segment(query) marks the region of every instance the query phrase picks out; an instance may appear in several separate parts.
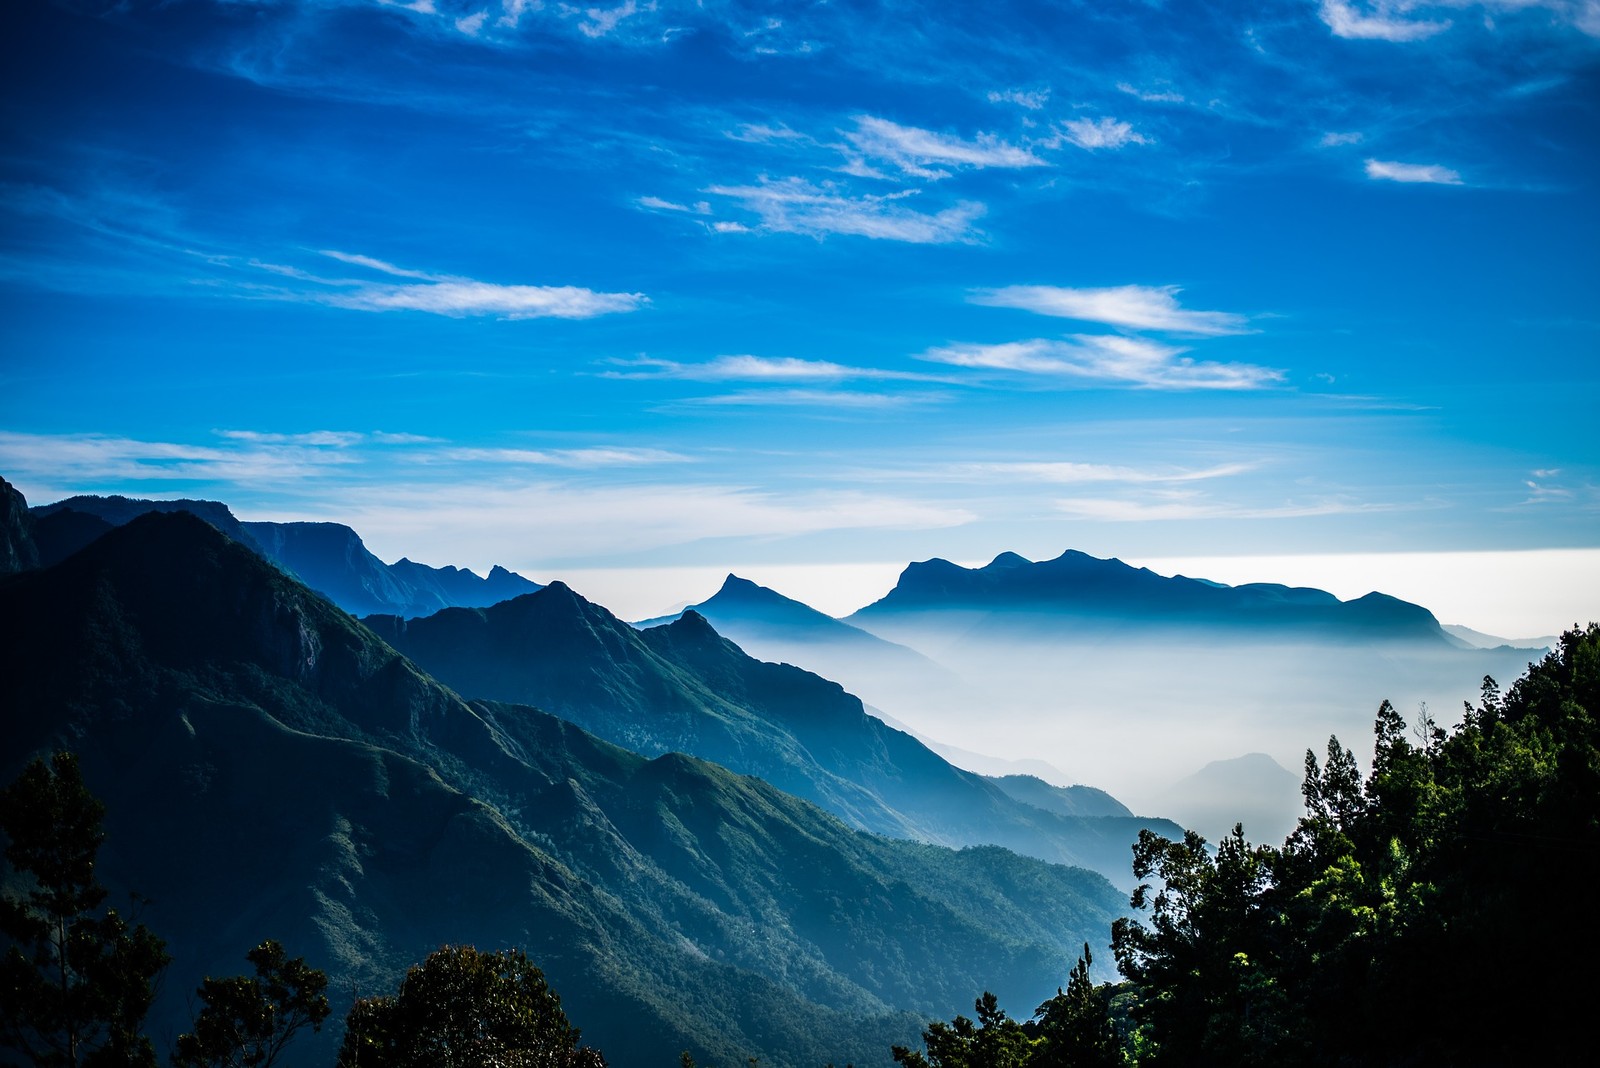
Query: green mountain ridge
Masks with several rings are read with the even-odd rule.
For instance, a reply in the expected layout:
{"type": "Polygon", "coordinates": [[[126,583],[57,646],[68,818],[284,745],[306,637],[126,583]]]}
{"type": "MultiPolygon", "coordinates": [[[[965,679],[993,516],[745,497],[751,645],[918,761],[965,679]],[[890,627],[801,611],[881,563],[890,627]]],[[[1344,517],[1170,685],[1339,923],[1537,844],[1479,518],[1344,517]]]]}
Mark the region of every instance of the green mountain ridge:
{"type": "Polygon", "coordinates": [[[1128,853],[1141,828],[1181,835],[1171,822],[1117,814],[1088,816],[1022,803],[983,777],[954,767],[915,739],[867,714],[860,700],[835,683],[793,666],[757,660],[723,637],[697,612],[689,610],[672,623],[639,631],[555,581],[541,591],[482,609],[451,609],[426,618],[369,617],[363,621],[381,637],[455,690],[476,697],[537,705],[629,749],[650,755],[676,751],[690,752],[815,802],[860,829],[954,846],[996,844],[1046,860],[1088,866],[1118,883],[1128,883],[1128,853]]]}
{"type": "MultiPolygon", "coordinates": [[[[182,999],[204,973],[229,974],[247,945],[270,935],[329,971],[337,997],[392,987],[399,971],[443,942],[523,946],[547,972],[574,1020],[616,1065],[660,1063],[687,1047],[704,1063],[731,1064],[753,1054],[772,1066],[886,1062],[889,1044],[914,1038],[919,1020],[964,1009],[986,985],[1035,1001],[1060,982],[1082,940],[1101,941],[1123,898],[1100,877],[990,848],[954,851],[863,834],[764,783],[679,753],[646,760],[527,706],[462,701],[334,606],[191,515],[141,516],[55,567],[0,579],[0,614],[26,623],[0,652],[6,725],[0,771],[11,777],[31,755],[66,745],[81,753],[87,782],[110,806],[103,880],[152,898],[141,918],[170,942],[175,959],[152,1029],[159,1043],[187,1023],[182,999]]],[[[295,1049],[297,1064],[325,1060],[333,1033],[295,1049]]]]}

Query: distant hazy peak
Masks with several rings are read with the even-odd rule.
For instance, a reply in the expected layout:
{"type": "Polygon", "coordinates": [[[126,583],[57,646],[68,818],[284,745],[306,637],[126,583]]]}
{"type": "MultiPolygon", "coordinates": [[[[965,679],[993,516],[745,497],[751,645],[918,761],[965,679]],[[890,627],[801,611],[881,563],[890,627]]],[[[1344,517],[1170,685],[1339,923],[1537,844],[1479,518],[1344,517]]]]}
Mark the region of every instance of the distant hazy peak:
{"type": "Polygon", "coordinates": [[[730,572],[713,598],[746,600],[751,599],[768,599],[782,596],[769,588],[730,572]]]}

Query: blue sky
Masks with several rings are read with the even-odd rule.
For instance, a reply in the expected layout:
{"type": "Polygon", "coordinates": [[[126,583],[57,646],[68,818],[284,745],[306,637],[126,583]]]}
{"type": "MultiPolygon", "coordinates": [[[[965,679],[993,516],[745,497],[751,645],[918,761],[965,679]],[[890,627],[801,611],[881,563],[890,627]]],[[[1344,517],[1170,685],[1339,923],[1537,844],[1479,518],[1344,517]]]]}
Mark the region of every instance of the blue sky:
{"type": "MultiPolygon", "coordinates": [[[[351,523],[382,556],[590,578],[632,615],[711,592],[668,587],[726,570],[844,576],[935,555],[976,562],[1008,548],[1041,558],[1070,547],[1132,559],[1473,553],[1470,580],[1492,581],[1481,553],[1600,549],[1600,468],[1593,430],[1600,394],[1600,3],[1590,0],[1183,3],[650,3],[71,0],[10,13],[0,108],[0,471],[37,503],[80,491],[221,498],[246,518],[329,518],[351,523]]],[[[1558,610],[1600,617],[1600,565],[1588,563],[1558,610]]]]}

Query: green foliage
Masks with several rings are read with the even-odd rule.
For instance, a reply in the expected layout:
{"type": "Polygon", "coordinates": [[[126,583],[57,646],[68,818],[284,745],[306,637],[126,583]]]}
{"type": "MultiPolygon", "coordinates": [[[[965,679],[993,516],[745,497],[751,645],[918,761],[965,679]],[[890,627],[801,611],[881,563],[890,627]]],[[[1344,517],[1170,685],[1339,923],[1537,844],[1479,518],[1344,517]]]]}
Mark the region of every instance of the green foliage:
{"type": "Polygon", "coordinates": [[[1331,738],[1323,761],[1307,752],[1304,819],[1281,848],[1248,847],[1238,829],[1211,854],[1196,835],[1179,844],[1149,837],[1136,848],[1135,875],[1144,881],[1132,904],[1152,910],[1148,922],[1119,920],[1113,938],[1120,966],[1137,987],[1140,1064],[1408,1064],[1562,1063],[1588,1058],[1584,986],[1555,980],[1600,955],[1600,936],[1583,911],[1551,914],[1562,895],[1591,893],[1600,873],[1600,626],[1565,634],[1556,650],[1503,695],[1491,678],[1456,730],[1442,731],[1423,708],[1414,731],[1386,701],[1376,715],[1372,773],[1364,782],[1351,752],[1331,738]],[[1489,982],[1487,975],[1514,962],[1522,981],[1489,982]],[[1512,1021],[1540,1021],[1537,1027],[1509,1027],[1512,1021]]]}
{"type": "Polygon", "coordinates": [[[257,973],[253,977],[241,975],[223,979],[206,978],[196,993],[203,1006],[195,1020],[193,1031],[179,1036],[172,1060],[175,1068],[270,1068],[296,1034],[307,1027],[317,1032],[332,1010],[325,995],[327,977],[321,970],[309,967],[302,958],[288,959],[281,944],[267,939],[247,954],[257,973]]]}
{"type": "Polygon", "coordinates": [[[892,1050],[893,1059],[907,1068],[1023,1068],[1030,1063],[1035,1047],[1020,1023],[1011,1019],[999,1006],[993,993],[985,992],[975,1003],[977,1022],[958,1014],[949,1024],[935,1021],[923,1033],[927,1054],[896,1045],[892,1050]]]}
{"type": "Polygon", "coordinates": [[[1067,987],[1037,1008],[1033,1023],[1033,1032],[1041,1041],[1038,1053],[1032,1062],[1033,1068],[1117,1068],[1122,1064],[1121,1043],[1111,1015],[1112,988],[1108,983],[1096,987],[1088,977],[1093,958],[1089,945],[1085,943],[1082,954],[1069,976],[1067,987]]]}
{"type": "Polygon", "coordinates": [[[1224,1065],[1412,1066],[1588,1063],[1593,1060],[1591,987],[1568,977],[1600,960],[1600,932],[1585,908],[1600,880],[1600,625],[1563,634],[1559,648],[1503,694],[1490,678],[1456,730],[1443,731],[1423,708],[1413,730],[1387,701],[1377,711],[1371,775],[1364,780],[1352,752],[1330,738],[1324,758],[1306,753],[1305,816],[1282,847],[1250,845],[1238,826],[1213,849],[1192,831],[1176,842],[1145,832],[1134,850],[1135,908],[1148,914],[1113,924],[1113,947],[1125,985],[1091,987],[1087,946],[1067,985],[1024,1029],[1032,1044],[1006,1044],[1009,1020],[990,1002],[981,1028],[964,1019],[929,1026],[927,1057],[897,1048],[894,1057],[909,1068],[1224,1065]]]}
{"type": "Polygon", "coordinates": [[[0,1040],[40,1066],[155,1065],[153,1044],[139,1031],[154,996],[153,980],[169,962],[163,943],[141,924],[131,924],[114,909],[100,910],[107,893],[94,877],[95,858],[103,839],[103,806],[86,789],[75,756],[58,751],[49,763],[35,759],[0,796],[0,829],[7,835],[6,866],[21,879],[7,880],[26,887],[19,899],[8,894],[0,904],[0,934],[7,944],[0,965],[0,1040]]]}
{"type": "Polygon", "coordinates": [[[518,949],[485,954],[469,946],[446,946],[407,971],[396,996],[357,999],[346,1020],[346,1034],[339,1060],[340,1068],[548,1068],[604,1068],[604,1057],[596,1050],[578,1047],[579,1031],[571,1026],[540,970],[518,949]]]}

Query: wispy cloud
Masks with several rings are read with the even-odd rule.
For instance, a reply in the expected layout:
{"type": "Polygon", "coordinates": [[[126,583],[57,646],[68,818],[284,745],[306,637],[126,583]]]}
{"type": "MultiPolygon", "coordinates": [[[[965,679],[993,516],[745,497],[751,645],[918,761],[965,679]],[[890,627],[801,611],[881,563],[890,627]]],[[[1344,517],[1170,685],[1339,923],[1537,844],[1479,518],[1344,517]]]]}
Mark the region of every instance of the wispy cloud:
{"type": "Polygon", "coordinates": [[[684,403],[719,407],[800,407],[830,410],[877,410],[902,408],[942,401],[943,395],[930,393],[884,393],[857,391],[790,388],[742,392],[691,399],[684,403]]]}
{"type": "Polygon", "coordinates": [[[609,360],[610,364],[620,369],[601,372],[601,377],[635,379],[665,378],[695,381],[840,381],[850,379],[894,379],[928,381],[934,376],[909,372],[845,365],[829,361],[810,360],[788,357],[765,357],[750,355],[725,355],[699,364],[649,358],[609,360]]]}
{"type": "Polygon", "coordinates": [[[1335,36],[1350,39],[1380,40],[1394,42],[1406,42],[1427,39],[1451,27],[1451,21],[1417,21],[1403,17],[1403,12],[1418,6],[1405,0],[1377,0],[1365,11],[1344,0],[1322,0],[1318,14],[1335,36]]]}
{"type": "Polygon", "coordinates": [[[992,90],[987,94],[987,98],[992,104],[1010,103],[1032,111],[1040,110],[1045,106],[1051,96],[1051,90],[1047,87],[1028,90],[1014,88],[1005,90],[992,90]]]}
{"type": "MultiPolygon", "coordinates": [[[[411,310],[453,317],[496,315],[509,319],[552,318],[580,319],[636,310],[649,302],[641,293],[608,293],[577,286],[507,285],[407,269],[364,255],[327,250],[321,254],[347,264],[364,267],[386,275],[417,280],[415,284],[319,279],[301,272],[279,271],[329,288],[325,290],[301,290],[287,296],[354,310],[371,311],[411,310]]],[[[257,263],[258,267],[272,271],[271,265],[257,263]]]]}
{"type": "Polygon", "coordinates": [[[1148,140],[1134,130],[1130,123],[1106,117],[1095,120],[1085,119],[1067,120],[1058,129],[1059,136],[1077,147],[1088,150],[1118,149],[1130,144],[1147,144],[1148,140]]]}
{"type": "Polygon", "coordinates": [[[983,204],[966,200],[935,214],[920,213],[905,204],[915,189],[881,196],[848,196],[829,186],[820,186],[796,177],[779,180],[764,180],[754,185],[709,187],[708,193],[735,199],[760,218],[759,230],[821,236],[837,234],[921,244],[974,243],[982,236],[973,224],[985,211],[983,204]]]}
{"type": "Polygon", "coordinates": [[[1269,387],[1283,380],[1282,371],[1250,364],[1197,361],[1181,355],[1188,350],[1140,338],[1100,335],[1076,335],[1066,340],[1040,339],[998,344],[960,344],[931,349],[921,359],[967,368],[1071,378],[1165,390],[1249,390],[1269,387]]]}
{"type": "Polygon", "coordinates": [[[1127,82],[1119,82],[1116,87],[1118,91],[1146,102],[1159,103],[1185,103],[1186,99],[1182,94],[1172,90],[1150,90],[1142,89],[1127,82]]]}
{"type": "MultiPolygon", "coordinates": [[[[625,0],[625,2],[613,8],[607,9],[592,7],[582,9],[581,19],[578,23],[578,28],[583,35],[590,38],[599,38],[611,33],[622,21],[638,13],[639,9],[635,0],[625,0]]],[[[562,5],[564,10],[572,10],[566,5],[562,5]]]]}
{"type": "Polygon", "coordinates": [[[654,476],[649,481],[625,485],[596,485],[549,481],[510,483],[476,481],[442,484],[373,487],[315,502],[316,515],[352,524],[375,551],[466,563],[498,561],[535,575],[548,570],[542,560],[565,558],[592,560],[619,553],[653,552],[706,539],[789,538],[833,530],[929,530],[960,526],[977,518],[963,507],[884,494],[831,490],[764,490],[736,484],[666,481],[654,476]],[[527,531],[538,530],[537,547],[530,547],[527,531]]]}
{"type": "Polygon", "coordinates": [[[675,202],[652,196],[642,196],[635,199],[635,204],[641,208],[648,210],[690,214],[697,215],[708,215],[712,212],[709,202],[701,201],[691,205],[675,202]]]}
{"type": "Polygon", "coordinates": [[[0,465],[14,481],[47,487],[56,492],[77,492],[84,489],[125,493],[131,485],[180,483],[293,484],[328,473],[328,469],[357,464],[360,460],[346,448],[348,435],[325,432],[313,435],[285,435],[286,441],[255,440],[241,432],[231,432],[221,445],[139,440],[111,435],[42,435],[0,431],[0,465]],[[310,444],[310,439],[327,439],[327,443],[310,444]]]}
{"type": "Polygon", "coordinates": [[[968,299],[973,303],[988,306],[1018,308],[1046,315],[1139,330],[1151,330],[1205,336],[1214,336],[1247,333],[1249,329],[1247,317],[1232,313],[1185,309],[1177,302],[1181,287],[1132,285],[1096,288],[1019,285],[999,288],[973,290],[968,299]]]}
{"type": "Polygon", "coordinates": [[[1392,511],[1397,509],[1395,505],[1366,503],[1343,498],[1323,498],[1266,505],[1233,503],[1212,501],[1194,491],[1170,490],[1141,499],[1090,497],[1061,498],[1054,502],[1059,511],[1074,518],[1114,522],[1189,521],[1213,519],[1278,519],[1392,511]]]}
{"type": "Polygon", "coordinates": [[[372,478],[389,484],[408,481],[419,471],[439,471],[438,477],[494,477],[499,472],[539,466],[579,471],[689,463],[693,458],[679,452],[651,447],[605,445],[544,449],[512,447],[463,447],[435,437],[407,433],[321,430],[295,433],[241,429],[214,430],[215,442],[154,441],[100,434],[52,435],[0,432],[0,467],[11,477],[61,494],[86,491],[111,492],[165,492],[163,487],[209,485],[253,495],[266,486],[288,493],[308,492],[331,482],[346,485],[372,478]]]}
{"type": "Polygon", "coordinates": [[[1326,132],[1319,141],[1320,147],[1337,147],[1359,143],[1365,138],[1361,132],[1326,132]]]}
{"type": "Polygon", "coordinates": [[[362,267],[393,276],[428,281],[442,281],[442,277],[424,272],[402,268],[391,263],[369,256],[328,249],[319,250],[320,255],[351,265],[362,267]]]}
{"type": "Polygon", "coordinates": [[[864,157],[890,163],[905,173],[927,179],[947,178],[950,173],[945,167],[992,168],[1021,168],[1043,166],[1047,163],[1026,149],[1009,144],[992,135],[980,133],[974,140],[965,140],[956,136],[899,124],[871,116],[858,116],[856,129],[845,134],[847,141],[864,157]]]}
{"type": "Polygon", "coordinates": [[[1368,177],[1377,180],[1386,180],[1404,183],[1463,185],[1463,180],[1457,171],[1440,165],[1430,164],[1419,164],[1369,159],[1365,161],[1365,171],[1368,177]]]}
{"type": "Polygon", "coordinates": [[[1228,477],[1252,471],[1255,464],[1231,463],[1196,469],[1172,468],[1159,470],[1136,468],[1121,465],[1062,461],[997,461],[959,463],[940,469],[937,477],[954,477],[986,482],[997,479],[1056,484],[1118,483],[1125,484],[1159,484],[1195,482],[1228,477]]]}
{"type": "Polygon", "coordinates": [[[650,448],[591,447],[589,448],[544,450],[508,448],[453,448],[437,453],[437,459],[458,462],[503,464],[521,466],[549,466],[585,469],[646,466],[689,462],[691,457],[672,451],[650,448]]]}

